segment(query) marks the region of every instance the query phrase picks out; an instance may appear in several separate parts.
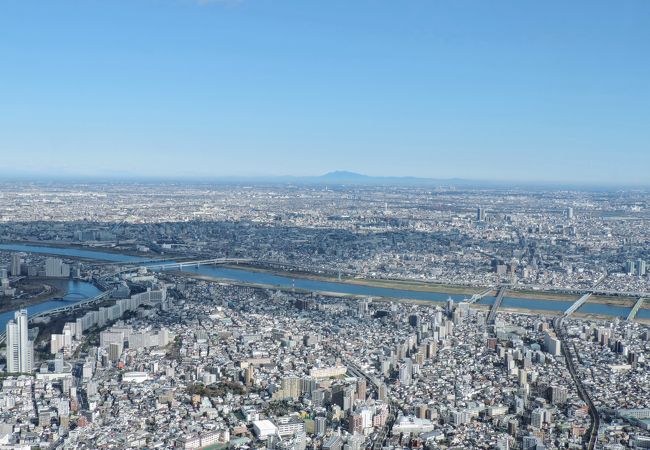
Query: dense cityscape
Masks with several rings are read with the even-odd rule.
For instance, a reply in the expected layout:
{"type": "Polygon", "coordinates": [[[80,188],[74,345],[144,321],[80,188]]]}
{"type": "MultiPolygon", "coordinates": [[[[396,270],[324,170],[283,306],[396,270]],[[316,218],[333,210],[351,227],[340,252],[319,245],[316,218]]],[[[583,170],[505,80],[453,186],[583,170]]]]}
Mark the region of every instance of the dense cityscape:
{"type": "Polygon", "coordinates": [[[8,183],[0,186],[0,247],[3,375],[0,396],[0,449],[64,448],[73,449],[165,448],[334,450],[385,449],[603,449],[650,448],[650,310],[644,300],[650,293],[646,262],[650,257],[647,192],[354,183],[342,183],[327,177],[312,183],[8,183]]]}
{"type": "Polygon", "coordinates": [[[650,450],[650,0],[526,1],[498,0],[353,1],[249,0],[0,0],[0,450],[650,450]]]}

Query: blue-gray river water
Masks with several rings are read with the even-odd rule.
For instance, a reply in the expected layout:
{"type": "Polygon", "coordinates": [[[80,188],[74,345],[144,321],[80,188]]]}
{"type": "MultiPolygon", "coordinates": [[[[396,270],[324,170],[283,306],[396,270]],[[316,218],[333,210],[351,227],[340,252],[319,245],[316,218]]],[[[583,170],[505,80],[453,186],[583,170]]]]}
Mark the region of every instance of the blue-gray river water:
{"type": "MultiPolygon", "coordinates": [[[[63,291],[62,297],[65,301],[57,300],[47,300],[39,304],[30,306],[27,308],[30,315],[43,312],[63,306],[67,303],[80,301],[84,299],[93,297],[99,294],[101,290],[91,283],[83,281],[71,280],[52,279],[46,281],[47,284],[54,285],[63,291]]],[[[14,311],[9,312],[0,313],[0,333],[4,333],[8,321],[14,317],[14,311]]]]}
{"type": "MultiPolygon", "coordinates": [[[[399,298],[443,302],[450,297],[448,293],[434,292],[425,292],[357,285],[345,283],[296,278],[259,272],[245,269],[234,269],[217,266],[202,266],[198,267],[184,267],[183,271],[247,283],[255,283],[287,288],[294,287],[298,289],[380,297],[399,298]]],[[[38,253],[115,262],[140,262],[148,259],[134,256],[91,250],[8,243],[0,244],[0,250],[38,253]]],[[[564,311],[573,303],[569,301],[561,301],[512,297],[506,296],[503,300],[504,307],[552,311],[564,311]]],[[[587,303],[580,308],[579,312],[625,317],[629,312],[629,307],[592,303],[587,303]]],[[[45,311],[60,306],[62,302],[54,301],[48,301],[29,308],[29,314],[45,311]]],[[[98,289],[93,284],[70,280],[69,291],[88,289],[98,289]]],[[[640,318],[650,318],[650,309],[640,309],[637,315],[640,318]]],[[[4,329],[5,316],[10,317],[13,313],[0,314],[0,330],[4,329]]],[[[480,304],[493,304],[494,296],[481,299],[480,304]]],[[[451,295],[454,300],[459,301],[465,297],[459,295],[451,295]]]]}

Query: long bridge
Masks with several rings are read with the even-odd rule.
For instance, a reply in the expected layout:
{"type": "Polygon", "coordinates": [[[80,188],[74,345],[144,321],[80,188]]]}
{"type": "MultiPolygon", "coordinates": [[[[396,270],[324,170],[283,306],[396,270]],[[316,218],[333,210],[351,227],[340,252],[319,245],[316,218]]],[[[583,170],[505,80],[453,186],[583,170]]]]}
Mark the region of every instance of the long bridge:
{"type": "Polygon", "coordinates": [[[628,315],[626,319],[627,321],[631,321],[635,318],[638,311],[644,303],[645,299],[644,297],[640,297],[635,304],[628,315]]]}
{"type": "Polygon", "coordinates": [[[595,293],[595,289],[604,282],[608,275],[608,271],[605,274],[601,275],[591,288],[585,293],[565,311],[561,317],[563,319],[568,317],[575,312],[588,301],[589,298],[595,293]]]}
{"type": "Polygon", "coordinates": [[[82,300],[77,302],[69,303],[63,302],[64,306],[57,308],[52,309],[39,313],[30,316],[29,319],[30,322],[35,319],[38,318],[56,314],[63,312],[71,311],[83,308],[100,302],[107,298],[112,293],[112,289],[108,291],[105,291],[93,297],[82,300]]]}
{"type": "Polygon", "coordinates": [[[471,298],[468,301],[469,305],[470,304],[476,303],[496,289],[492,287],[490,287],[478,293],[473,294],[471,298]]]}
{"type": "Polygon", "coordinates": [[[496,319],[496,315],[499,308],[501,304],[506,291],[506,286],[500,286],[494,303],[492,306],[488,315],[487,322],[489,324],[494,324],[496,319]]]}
{"type": "Polygon", "coordinates": [[[590,291],[582,296],[567,309],[563,314],[564,318],[568,317],[576,311],[593,295],[590,291]]]}
{"type": "Polygon", "coordinates": [[[254,262],[254,260],[249,258],[212,258],[214,259],[197,260],[193,261],[173,262],[157,264],[139,264],[150,270],[175,270],[173,269],[181,270],[185,267],[198,267],[202,265],[232,264],[249,263],[254,262]]]}
{"type": "MultiPolygon", "coordinates": [[[[64,304],[63,306],[38,313],[29,315],[28,322],[31,323],[36,319],[58,314],[59,313],[71,311],[92,305],[102,301],[112,293],[112,291],[105,291],[93,297],[73,303],[64,304]]],[[[4,343],[6,339],[6,333],[2,332],[0,335],[0,344],[4,343]]]]}

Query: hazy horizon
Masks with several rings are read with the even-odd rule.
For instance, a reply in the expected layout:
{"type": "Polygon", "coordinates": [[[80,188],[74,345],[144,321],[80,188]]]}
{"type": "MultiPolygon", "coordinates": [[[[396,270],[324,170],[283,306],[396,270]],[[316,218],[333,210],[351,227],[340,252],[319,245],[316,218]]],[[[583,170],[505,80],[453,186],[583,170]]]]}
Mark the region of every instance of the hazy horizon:
{"type": "Polygon", "coordinates": [[[245,175],[181,176],[113,174],[92,175],[76,174],[39,174],[35,173],[13,174],[0,173],[0,183],[7,182],[50,183],[115,183],[120,184],[139,183],[168,184],[185,183],[189,185],[196,184],[270,184],[322,185],[320,186],[335,185],[397,186],[430,188],[437,187],[467,188],[506,189],[529,188],[533,189],[593,191],[624,190],[650,190],[650,183],[595,182],[581,181],[572,182],[564,181],[476,179],[457,177],[434,178],[407,176],[379,175],[371,175],[343,170],[337,170],[331,172],[313,175],[245,175]]]}
{"type": "Polygon", "coordinates": [[[129,177],[194,178],[314,176],[341,169],[371,175],[512,182],[629,185],[648,184],[650,96],[650,55],[649,1],[635,0],[620,5],[604,1],[521,3],[502,0],[492,1],[382,3],[334,1],[320,4],[291,1],[245,0],[233,1],[141,0],[106,2],[6,2],[0,5],[0,99],[0,175],[26,177],[129,177]]]}

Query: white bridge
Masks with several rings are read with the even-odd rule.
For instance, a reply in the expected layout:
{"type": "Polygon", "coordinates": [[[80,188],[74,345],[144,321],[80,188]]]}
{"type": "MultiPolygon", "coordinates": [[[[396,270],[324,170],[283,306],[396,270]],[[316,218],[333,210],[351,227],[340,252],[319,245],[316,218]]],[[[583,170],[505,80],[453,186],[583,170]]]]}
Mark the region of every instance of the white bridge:
{"type": "Polygon", "coordinates": [[[631,310],[626,319],[627,321],[631,321],[635,318],[638,311],[641,307],[645,300],[645,299],[646,298],[642,297],[637,300],[637,301],[631,310]]]}
{"type": "Polygon", "coordinates": [[[563,317],[567,317],[574,313],[576,311],[592,296],[591,292],[585,294],[568,308],[563,314],[563,317]]]}
{"type": "Polygon", "coordinates": [[[595,283],[592,288],[583,295],[564,312],[561,319],[568,317],[579,309],[583,305],[584,305],[593,294],[595,289],[601,284],[602,284],[609,274],[606,272],[605,274],[601,275],[595,283]]]}
{"type": "Polygon", "coordinates": [[[248,258],[213,258],[215,259],[210,259],[194,261],[175,262],[156,264],[146,264],[142,266],[150,270],[175,270],[173,269],[181,270],[187,267],[198,267],[202,265],[234,264],[247,263],[253,262],[255,260],[248,258]]]}
{"type": "Polygon", "coordinates": [[[468,301],[469,305],[470,304],[476,303],[496,289],[492,287],[490,287],[480,292],[472,295],[472,296],[468,301]]]}
{"type": "Polygon", "coordinates": [[[496,320],[496,315],[498,310],[501,305],[503,299],[506,292],[507,286],[503,285],[500,286],[496,296],[495,301],[492,306],[489,312],[487,319],[487,324],[494,324],[496,320]]]}

